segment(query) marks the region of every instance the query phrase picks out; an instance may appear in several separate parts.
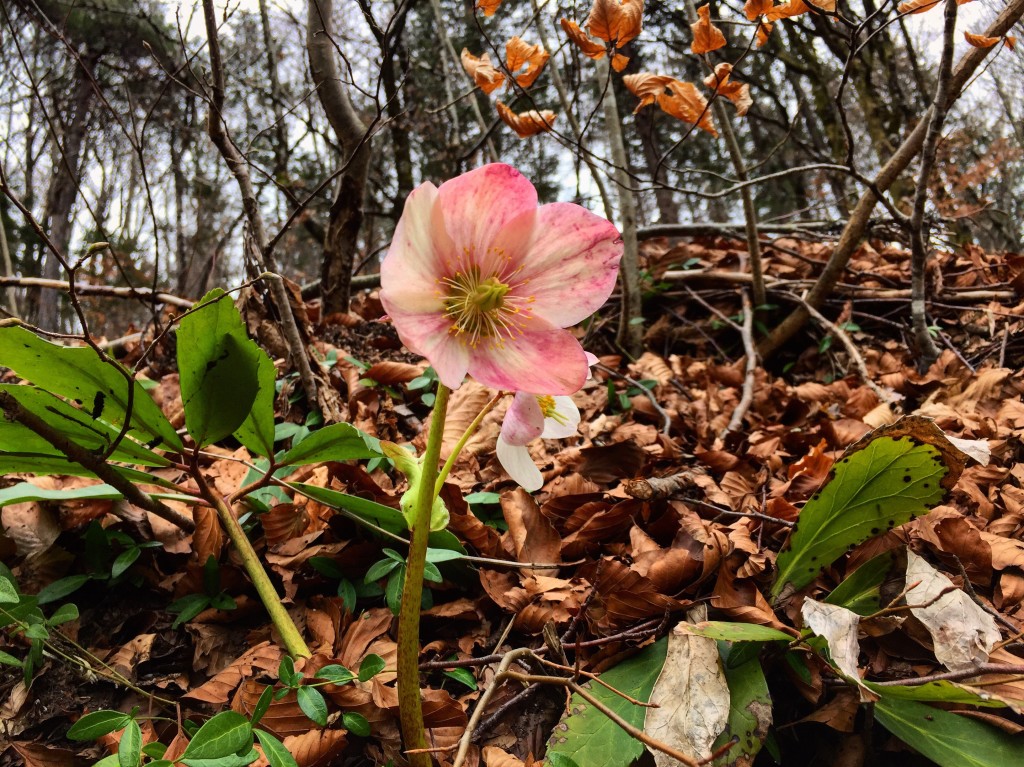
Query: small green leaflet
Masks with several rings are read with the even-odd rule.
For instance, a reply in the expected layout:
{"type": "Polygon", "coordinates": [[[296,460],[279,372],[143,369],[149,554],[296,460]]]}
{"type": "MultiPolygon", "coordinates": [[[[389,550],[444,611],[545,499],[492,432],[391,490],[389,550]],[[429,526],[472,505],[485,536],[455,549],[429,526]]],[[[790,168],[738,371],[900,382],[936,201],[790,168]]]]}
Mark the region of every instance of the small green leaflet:
{"type": "Polygon", "coordinates": [[[897,566],[897,552],[893,550],[880,554],[863,564],[845,578],[828,596],[823,602],[844,607],[862,616],[868,616],[878,611],[881,607],[881,599],[880,588],[889,573],[897,566]]]}
{"type": "MultiPolygon", "coordinates": [[[[114,366],[103,361],[92,348],[84,347],[66,347],[43,340],[25,328],[15,325],[0,326],[0,359],[20,377],[53,394],[81,403],[82,407],[94,417],[119,428],[127,412],[128,381],[114,366]]],[[[160,441],[160,446],[180,451],[182,444],[173,427],[137,380],[134,387],[130,433],[142,442],[160,441]]]]}
{"type": "Polygon", "coordinates": [[[694,624],[683,624],[687,631],[695,635],[713,639],[735,642],[793,641],[794,637],[771,627],[762,625],[719,621],[705,621],[694,624]]]}
{"type": "MultiPolygon", "coordinates": [[[[981,707],[1007,707],[1009,702],[988,692],[983,688],[975,688],[965,684],[944,680],[939,680],[919,685],[881,685],[874,682],[866,681],[862,684],[873,692],[888,700],[966,704],[981,707]]],[[[1013,705],[1019,709],[1023,701],[1012,701],[1013,705]]]]}
{"type": "Polygon", "coordinates": [[[378,440],[360,431],[348,423],[335,423],[313,432],[295,447],[285,453],[277,462],[279,466],[304,465],[326,461],[339,461],[377,457],[381,455],[378,440]]]}
{"type": "Polygon", "coordinates": [[[257,372],[258,390],[249,413],[243,422],[234,433],[235,438],[253,454],[268,457],[273,455],[275,426],[274,421],[274,407],[276,370],[273,362],[261,348],[257,357],[257,372]]]}
{"type": "Polygon", "coordinates": [[[771,595],[777,599],[807,585],[851,547],[927,512],[939,503],[964,466],[951,458],[954,450],[939,428],[925,418],[912,417],[875,431],[855,446],[835,465],[831,480],[805,504],[788,542],[777,558],[778,573],[771,595]]]}
{"type": "MultiPolygon", "coordinates": [[[[645,747],[575,693],[570,700],[570,711],[556,726],[548,743],[547,760],[551,765],[575,763],[581,767],[626,767],[642,754],[645,747]]],[[[647,702],[665,661],[668,638],[663,638],[637,654],[600,675],[600,679],[616,689],[642,702],[647,702]]],[[[601,685],[588,683],[589,691],[592,695],[633,725],[642,730],[647,709],[633,704],[601,685]]]]}
{"type": "Polygon", "coordinates": [[[750,763],[760,750],[772,723],[772,702],[760,660],[757,656],[737,665],[729,663],[730,655],[735,648],[724,642],[719,641],[719,651],[723,660],[723,668],[730,692],[730,709],[727,727],[713,744],[712,751],[716,752],[727,745],[729,741],[735,739],[735,743],[716,760],[714,764],[723,766],[735,764],[743,757],[747,757],[746,763],[750,763]]]}
{"type": "Polygon", "coordinates": [[[122,499],[122,494],[109,485],[101,484],[73,489],[62,490],[48,489],[41,488],[28,482],[22,482],[10,487],[0,490],[0,508],[6,505],[30,501],[51,500],[56,501],[102,499],[122,499]]]}
{"type": "Polygon", "coordinates": [[[200,447],[205,446],[229,436],[246,422],[259,392],[259,359],[264,353],[248,337],[239,312],[221,289],[215,289],[202,298],[197,307],[181,321],[177,335],[177,356],[180,373],[180,383],[187,429],[200,447]]]}
{"type": "Polygon", "coordinates": [[[917,702],[883,698],[875,703],[875,719],[896,736],[941,767],[992,767],[1024,764],[1024,741],[983,723],[917,702]]]}

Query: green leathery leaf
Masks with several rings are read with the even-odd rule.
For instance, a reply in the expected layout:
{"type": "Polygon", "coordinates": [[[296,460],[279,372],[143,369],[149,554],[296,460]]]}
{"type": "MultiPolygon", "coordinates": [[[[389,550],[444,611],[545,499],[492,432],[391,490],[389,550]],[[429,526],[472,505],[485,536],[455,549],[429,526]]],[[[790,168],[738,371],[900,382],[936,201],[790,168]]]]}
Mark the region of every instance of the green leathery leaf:
{"type": "Polygon", "coordinates": [[[281,741],[269,733],[258,729],[254,731],[259,741],[266,758],[271,767],[298,767],[297,762],[281,741]]]}
{"type": "Polygon", "coordinates": [[[135,767],[141,763],[141,757],[142,735],[140,726],[134,719],[130,719],[119,742],[118,751],[118,759],[119,767],[135,767]]]}
{"type": "Polygon", "coordinates": [[[941,503],[963,469],[963,457],[932,422],[920,417],[906,417],[889,426],[877,429],[852,447],[834,466],[829,480],[804,506],[787,542],[777,559],[778,574],[771,595],[777,599],[805,586],[852,547],[927,512],[941,503]]]}
{"type": "Polygon", "coordinates": [[[768,626],[753,624],[718,621],[704,621],[693,624],[683,624],[686,631],[695,635],[713,639],[735,642],[793,641],[795,637],[768,626]]]}
{"type": "Polygon", "coordinates": [[[281,457],[277,462],[279,466],[304,465],[327,461],[341,461],[376,457],[380,456],[379,441],[365,434],[348,423],[335,423],[313,432],[281,457]]]}
{"type": "MultiPolygon", "coordinates": [[[[96,452],[105,452],[117,436],[119,429],[105,421],[94,418],[84,409],[78,408],[46,391],[32,386],[0,385],[0,391],[11,396],[23,407],[69,440],[84,448],[96,452]]],[[[12,422],[5,422],[5,427],[0,430],[0,449],[21,452],[38,452],[46,454],[59,454],[58,450],[26,427],[12,422]]],[[[129,437],[124,437],[110,457],[114,460],[150,466],[167,466],[172,463],[129,437]]]]}
{"type": "MultiPolygon", "coordinates": [[[[574,694],[571,699],[568,713],[556,726],[547,746],[547,761],[552,764],[564,757],[583,767],[627,767],[644,752],[644,745],[635,739],[578,695],[574,694]]],[[[600,679],[612,687],[642,702],[647,702],[664,664],[667,650],[667,638],[663,638],[637,654],[600,675],[600,679]]],[[[590,694],[631,724],[642,730],[647,709],[635,705],[601,685],[589,683],[584,684],[590,694]]]]}
{"type": "Polygon", "coordinates": [[[257,358],[257,372],[258,390],[249,413],[233,435],[244,446],[253,454],[268,457],[274,455],[274,407],[276,371],[273,361],[262,349],[258,349],[257,358]]]}
{"type": "Polygon", "coordinates": [[[1024,764],[1024,740],[1010,735],[984,723],[913,701],[882,698],[874,704],[875,719],[898,738],[941,767],[992,767],[996,765],[1024,764]]]}
{"type": "Polygon", "coordinates": [[[967,684],[944,680],[936,680],[918,685],[883,685],[868,681],[862,682],[863,686],[886,699],[963,704],[985,707],[1005,707],[1012,704],[1018,710],[1024,702],[1020,700],[1009,701],[982,688],[973,687],[967,684]]]}
{"type": "Polygon", "coordinates": [[[10,487],[0,490],[0,507],[16,503],[45,500],[50,501],[84,500],[93,499],[121,499],[122,493],[109,485],[102,484],[72,489],[60,490],[41,488],[28,482],[22,482],[10,487]]]}
{"type": "Polygon", "coordinates": [[[119,711],[109,710],[99,710],[84,715],[73,724],[66,733],[68,738],[72,740],[93,740],[126,727],[131,719],[129,715],[119,711]]]}
{"type": "Polygon", "coordinates": [[[864,563],[842,581],[823,601],[830,604],[842,606],[862,616],[872,615],[882,607],[880,589],[888,574],[893,570],[897,560],[897,551],[887,551],[864,563]]]}
{"type": "Polygon", "coordinates": [[[214,289],[201,299],[195,310],[181,321],[177,335],[177,357],[180,374],[180,383],[187,429],[200,447],[216,442],[232,434],[245,422],[251,411],[259,390],[259,357],[263,352],[248,337],[239,312],[227,298],[222,290],[214,289]]]}
{"type": "Polygon", "coordinates": [[[396,509],[366,499],[340,492],[304,483],[294,483],[288,485],[303,495],[333,508],[345,510],[391,532],[398,533],[404,532],[408,529],[404,515],[396,509]]]}
{"type": "MultiPolygon", "coordinates": [[[[123,424],[128,404],[128,382],[114,366],[103,361],[92,348],[84,347],[69,347],[51,343],[18,325],[0,326],[0,360],[20,377],[51,393],[80,403],[86,411],[118,428],[123,424]]],[[[174,451],[182,450],[182,444],[173,427],[139,382],[134,381],[130,434],[146,444],[160,439],[160,445],[174,451]]]]}
{"type": "Polygon", "coordinates": [[[723,660],[723,667],[730,694],[730,709],[727,727],[718,737],[712,746],[713,754],[735,738],[735,743],[713,763],[722,767],[733,764],[742,756],[747,757],[746,763],[750,763],[760,750],[772,723],[772,702],[760,660],[757,656],[739,664],[729,663],[734,648],[725,642],[719,642],[719,650],[723,660]]]}
{"type": "Polygon", "coordinates": [[[229,710],[217,714],[208,720],[195,734],[184,751],[180,760],[209,760],[234,755],[252,743],[252,733],[249,721],[241,714],[229,710]]]}

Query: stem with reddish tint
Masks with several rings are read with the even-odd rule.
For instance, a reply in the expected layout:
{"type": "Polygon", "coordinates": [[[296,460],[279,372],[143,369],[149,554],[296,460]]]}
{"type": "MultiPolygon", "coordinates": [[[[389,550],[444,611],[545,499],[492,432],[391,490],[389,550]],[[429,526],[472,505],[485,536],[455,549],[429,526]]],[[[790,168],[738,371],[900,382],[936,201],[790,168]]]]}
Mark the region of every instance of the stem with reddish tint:
{"type": "MultiPolygon", "coordinates": [[[[436,496],[435,485],[450,391],[443,383],[439,383],[423,463],[419,493],[417,497],[399,618],[397,660],[398,692],[401,726],[405,750],[427,749],[422,709],[419,676],[419,630],[424,570],[430,527],[431,510],[436,496]]],[[[428,753],[409,754],[409,764],[413,767],[431,767],[432,762],[428,753]]]]}

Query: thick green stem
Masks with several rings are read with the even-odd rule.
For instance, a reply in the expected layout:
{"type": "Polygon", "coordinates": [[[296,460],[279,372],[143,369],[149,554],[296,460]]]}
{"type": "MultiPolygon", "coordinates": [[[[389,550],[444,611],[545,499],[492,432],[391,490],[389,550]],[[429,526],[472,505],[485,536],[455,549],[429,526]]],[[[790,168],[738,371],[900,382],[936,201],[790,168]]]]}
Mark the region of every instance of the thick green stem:
{"type": "Polygon", "coordinates": [[[213,492],[213,501],[221,522],[235,548],[242,560],[243,566],[253,583],[261,600],[280,635],[288,654],[294,657],[311,657],[311,653],[291,617],[285,609],[277,592],[270,580],[248,538],[228,504],[213,492]]]}
{"type": "MultiPolygon", "coordinates": [[[[397,667],[400,720],[404,744],[406,751],[426,748],[419,677],[419,630],[424,569],[430,526],[431,510],[434,502],[439,460],[450,390],[443,384],[439,384],[423,462],[419,493],[417,497],[399,618],[397,667]]],[[[428,752],[409,754],[409,764],[413,767],[431,767],[432,762],[428,752]]]]}

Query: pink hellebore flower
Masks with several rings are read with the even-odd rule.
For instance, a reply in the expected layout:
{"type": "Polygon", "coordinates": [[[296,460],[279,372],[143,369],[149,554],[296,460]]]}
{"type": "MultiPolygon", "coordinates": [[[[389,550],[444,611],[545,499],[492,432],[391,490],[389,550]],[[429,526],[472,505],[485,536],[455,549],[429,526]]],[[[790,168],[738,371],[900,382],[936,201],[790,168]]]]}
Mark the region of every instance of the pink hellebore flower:
{"type": "Polygon", "coordinates": [[[426,358],[449,389],[460,386],[467,372],[482,384],[497,389],[547,392],[561,396],[579,390],[587,376],[587,361],[581,345],[567,328],[585,319],[603,304],[614,287],[623,247],[618,232],[610,222],[573,203],[555,203],[538,206],[536,190],[519,172],[505,164],[490,164],[443,183],[439,188],[427,181],[409,195],[388,253],[381,266],[381,300],[406,347],[426,358]]]}
{"type": "MultiPolygon", "coordinates": [[[[543,484],[543,477],[534,463],[527,446],[537,438],[550,439],[560,439],[572,436],[577,433],[581,418],[579,410],[570,396],[536,395],[518,391],[506,413],[496,445],[496,454],[502,466],[512,479],[529,492],[537,491],[543,484]]],[[[586,352],[588,368],[599,360],[595,355],[586,352]]]]}

